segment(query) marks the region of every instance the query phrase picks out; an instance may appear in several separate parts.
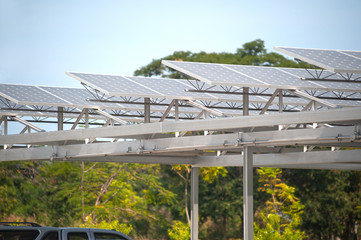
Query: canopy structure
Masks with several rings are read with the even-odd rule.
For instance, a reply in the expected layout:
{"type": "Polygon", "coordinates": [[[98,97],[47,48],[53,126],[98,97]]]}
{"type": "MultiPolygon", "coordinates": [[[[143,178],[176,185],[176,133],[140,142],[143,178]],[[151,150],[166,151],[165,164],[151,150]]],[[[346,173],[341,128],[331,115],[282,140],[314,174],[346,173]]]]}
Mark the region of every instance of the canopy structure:
{"type": "Polygon", "coordinates": [[[264,166],[294,168],[361,170],[361,89],[359,63],[348,63],[350,55],[357,59],[361,52],[355,52],[337,55],[337,67],[333,68],[308,59],[319,59],[306,50],[306,57],[290,48],[279,48],[282,52],[288,51],[293,56],[325,69],[300,69],[170,61],[162,61],[165,65],[187,75],[189,79],[173,79],[119,76],[82,73],[66,73],[83,84],[83,88],[74,88],[0,84],[0,124],[4,129],[0,139],[0,161],[25,160],[80,161],[108,161],[138,163],[183,164],[192,164],[192,239],[198,239],[198,167],[227,166],[243,166],[244,176],[244,239],[253,239],[253,198],[252,167],[264,166]],[[19,132],[11,133],[11,125],[15,122],[25,127],[19,132]],[[56,125],[56,129],[52,131],[42,127],[44,123],[56,125]]]}

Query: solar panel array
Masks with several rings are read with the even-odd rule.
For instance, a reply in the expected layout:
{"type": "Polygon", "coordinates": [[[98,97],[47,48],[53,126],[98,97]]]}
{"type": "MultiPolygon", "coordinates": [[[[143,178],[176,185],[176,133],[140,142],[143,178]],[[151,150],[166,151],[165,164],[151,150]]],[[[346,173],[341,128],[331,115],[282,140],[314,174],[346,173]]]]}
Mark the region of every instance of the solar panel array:
{"type": "MultiPolygon", "coordinates": [[[[221,102],[242,102],[243,98],[241,94],[235,95],[226,94],[226,93],[223,89],[217,88],[212,88],[212,89],[224,92],[224,94],[215,94],[186,91],[192,88],[194,91],[194,84],[190,81],[175,79],[141,77],[128,77],[107,75],[76,73],[67,73],[68,75],[73,77],[81,82],[91,86],[96,89],[112,96],[123,96],[144,97],[172,99],[193,100],[221,102]]],[[[292,99],[285,99],[285,104],[298,105],[304,105],[308,102],[299,98],[294,98],[292,99]]],[[[249,101],[253,103],[265,103],[269,100],[258,96],[251,95],[249,101]]],[[[202,88],[206,89],[213,86],[207,85],[202,88]]]]}
{"type": "Polygon", "coordinates": [[[316,49],[302,48],[280,47],[275,47],[275,51],[276,50],[303,61],[317,66],[334,72],[349,73],[357,73],[361,74],[361,51],[332,50],[316,49]]]}
{"type": "MultiPolygon", "coordinates": [[[[352,82],[348,83],[342,82],[320,82],[300,80],[303,78],[309,76],[310,70],[295,68],[287,68],[269,67],[221,64],[191,62],[175,61],[168,61],[163,60],[162,63],[169,67],[188,75],[194,78],[205,82],[212,85],[234,86],[245,87],[255,87],[279,89],[310,90],[361,92],[361,83],[357,82],[352,82]]],[[[331,75],[334,74],[327,71],[323,71],[321,77],[331,75]]],[[[343,79],[339,76],[334,76],[339,78],[343,79]]]]}
{"type": "MultiPolygon", "coordinates": [[[[217,110],[227,116],[237,116],[242,115],[243,103],[243,87],[249,87],[249,108],[251,112],[259,113],[265,106],[277,89],[284,89],[282,103],[283,111],[299,111],[308,105],[313,97],[334,106],[346,107],[361,106],[361,83],[357,81],[345,81],[345,76],[329,71],[320,71],[308,69],[252,66],[175,61],[162,61],[166,65],[191,77],[187,80],[160,78],[138,77],[68,72],[67,74],[81,82],[86,88],[71,88],[6,84],[0,84],[0,115],[11,115],[45,117],[57,117],[58,107],[64,107],[64,117],[76,118],[83,108],[92,109],[90,118],[105,120],[104,116],[98,114],[94,109],[100,109],[114,116],[130,119],[130,121],[143,121],[145,115],[144,98],[150,98],[151,106],[150,118],[160,119],[173,99],[181,100],[178,111],[180,119],[192,119],[198,115],[201,110],[191,106],[187,101],[192,101],[213,110],[217,110]],[[311,96],[307,98],[297,96],[296,90],[311,96]],[[313,81],[316,79],[328,81],[313,81]]],[[[361,52],[353,51],[339,51],[284,48],[277,48],[302,60],[308,60],[311,64],[314,58],[331,70],[339,69],[350,70],[354,79],[361,78],[358,72],[361,52]],[[333,65],[332,69],[328,65],[333,65]]],[[[269,113],[279,111],[279,99],[277,95],[268,108],[269,113]]],[[[176,118],[174,107],[169,113],[168,118],[176,118]]]]}

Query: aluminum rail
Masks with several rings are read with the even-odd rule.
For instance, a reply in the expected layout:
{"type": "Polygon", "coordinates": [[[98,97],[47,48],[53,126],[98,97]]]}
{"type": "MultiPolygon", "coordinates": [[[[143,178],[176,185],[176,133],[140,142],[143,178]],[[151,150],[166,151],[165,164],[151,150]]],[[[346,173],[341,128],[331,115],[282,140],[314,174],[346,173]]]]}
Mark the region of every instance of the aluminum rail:
{"type": "Polygon", "coordinates": [[[50,144],[54,142],[92,138],[136,138],[140,136],[162,133],[190,131],[202,131],[206,130],[213,131],[238,131],[243,128],[296,124],[317,123],[356,123],[361,124],[361,108],[342,108],[344,109],[327,110],[323,111],[305,112],[269,115],[268,116],[262,115],[211,119],[187,121],[164,122],[160,122],[145,124],[122,126],[99,128],[80,129],[49,132],[30,133],[23,135],[14,135],[0,136],[0,144],[50,144]]]}

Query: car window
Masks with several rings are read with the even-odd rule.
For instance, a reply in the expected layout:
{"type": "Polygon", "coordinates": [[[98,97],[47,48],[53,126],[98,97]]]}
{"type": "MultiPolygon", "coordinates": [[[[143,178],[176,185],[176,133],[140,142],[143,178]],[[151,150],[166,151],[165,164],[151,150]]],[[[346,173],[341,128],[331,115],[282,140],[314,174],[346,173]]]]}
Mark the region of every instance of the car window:
{"type": "Polygon", "coordinates": [[[38,235],[39,235],[39,231],[35,230],[0,230],[0,240],[35,240],[38,235]]]}
{"type": "Polygon", "coordinates": [[[54,231],[52,232],[46,233],[46,235],[41,239],[44,240],[59,240],[58,233],[59,232],[54,231]]]}
{"type": "Polygon", "coordinates": [[[94,233],[95,239],[96,240],[128,240],[122,236],[114,234],[108,233],[94,233]]]}
{"type": "Polygon", "coordinates": [[[68,240],[88,240],[88,236],[86,232],[72,232],[68,233],[68,240]]]}

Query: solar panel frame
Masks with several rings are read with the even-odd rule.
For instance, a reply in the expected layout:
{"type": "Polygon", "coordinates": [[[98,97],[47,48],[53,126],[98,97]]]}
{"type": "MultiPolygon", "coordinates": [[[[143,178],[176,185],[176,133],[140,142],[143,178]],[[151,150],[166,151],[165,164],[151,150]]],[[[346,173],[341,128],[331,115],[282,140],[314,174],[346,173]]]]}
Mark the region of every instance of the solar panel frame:
{"type": "Polygon", "coordinates": [[[313,65],[329,70],[333,72],[348,73],[357,73],[361,74],[361,51],[355,51],[335,50],[319,49],[305,48],[301,48],[283,47],[277,46],[273,48],[278,51],[313,65]]]}

